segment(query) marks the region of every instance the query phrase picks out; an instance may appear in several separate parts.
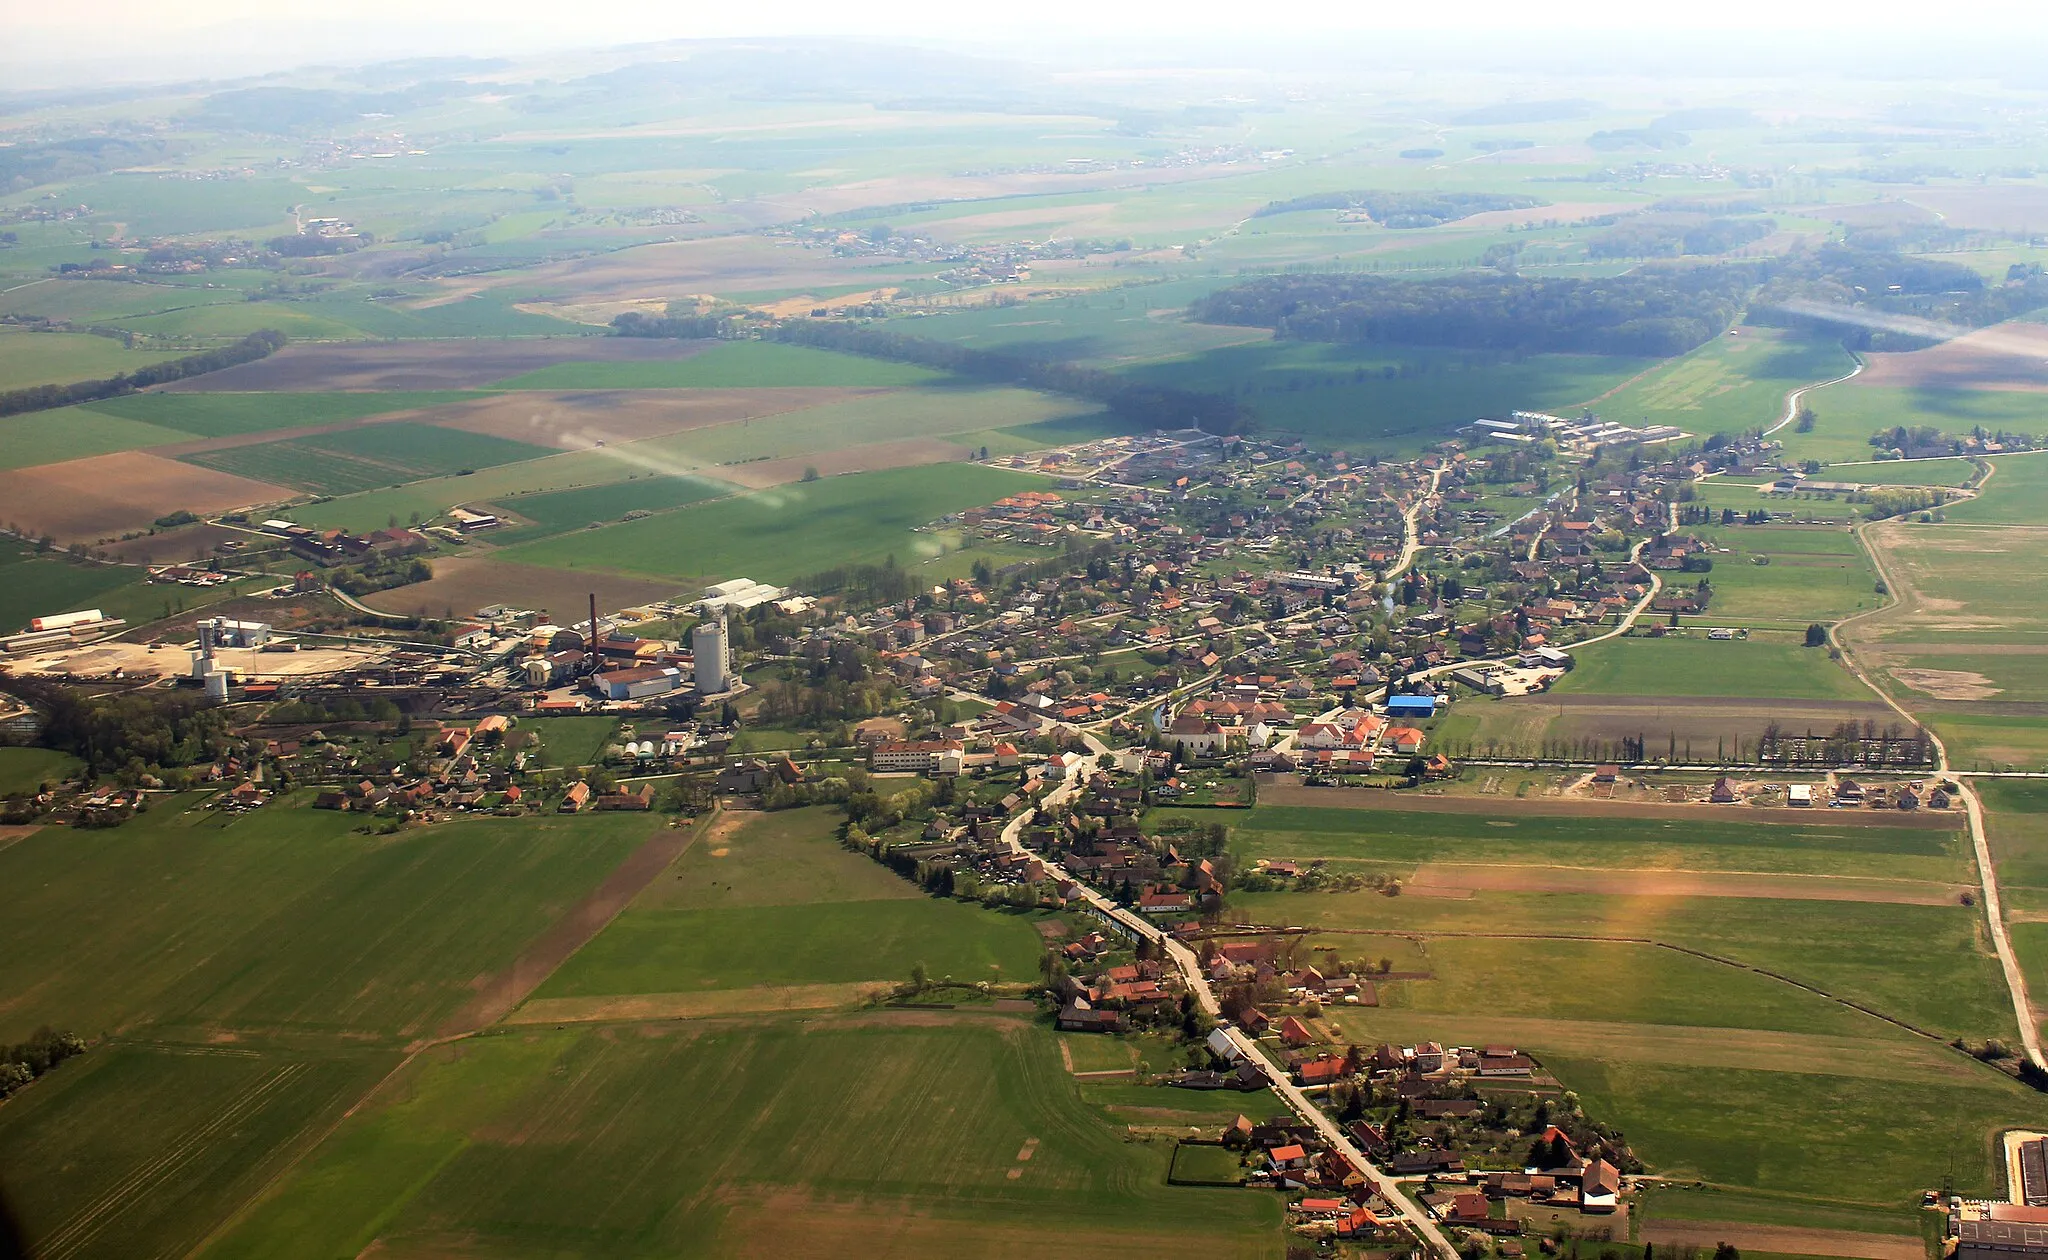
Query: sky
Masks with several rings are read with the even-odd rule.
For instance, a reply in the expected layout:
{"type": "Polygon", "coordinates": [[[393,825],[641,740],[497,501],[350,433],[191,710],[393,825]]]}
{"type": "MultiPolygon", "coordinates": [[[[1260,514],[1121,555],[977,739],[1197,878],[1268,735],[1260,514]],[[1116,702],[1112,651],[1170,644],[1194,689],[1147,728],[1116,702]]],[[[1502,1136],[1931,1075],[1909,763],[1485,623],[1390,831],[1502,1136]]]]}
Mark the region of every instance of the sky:
{"type": "Polygon", "coordinates": [[[993,45],[1035,57],[1125,59],[1151,48],[1209,39],[1220,49],[1257,45],[1275,54],[1340,33],[1369,45],[1377,34],[1435,33],[1447,41],[1524,30],[1557,40],[1594,32],[1654,44],[1676,55],[1704,28],[1728,57],[1739,57],[1745,45],[1771,58],[1881,37],[1896,46],[1981,43],[1987,58],[2006,59],[2031,36],[2048,36],[2048,5],[2039,0],[1950,0],[1937,6],[1898,0],[1719,0],[1711,4],[1674,4],[1640,0],[1565,0],[1542,6],[1523,0],[1468,0],[1446,7],[1378,0],[1302,0],[1276,8],[1215,0],[1041,0],[1014,6],[946,0],[866,0],[862,3],[788,0],[756,5],[708,4],[698,0],[606,0],[576,6],[521,0],[356,0],[344,6],[277,5],[274,0],[100,0],[87,10],[23,0],[0,0],[7,38],[0,41],[0,87],[32,87],[259,73],[301,65],[455,53],[490,55],[686,38],[822,35],[993,45]]]}

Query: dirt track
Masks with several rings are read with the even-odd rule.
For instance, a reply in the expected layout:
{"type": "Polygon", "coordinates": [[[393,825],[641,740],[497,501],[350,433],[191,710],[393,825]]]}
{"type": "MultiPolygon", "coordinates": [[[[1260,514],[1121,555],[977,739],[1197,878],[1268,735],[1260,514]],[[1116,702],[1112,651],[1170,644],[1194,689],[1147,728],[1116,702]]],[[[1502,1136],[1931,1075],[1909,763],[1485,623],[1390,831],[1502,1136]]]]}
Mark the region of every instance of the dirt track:
{"type": "Polygon", "coordinates": [[[1436,897],[1460,897],[1483,891],[1578,893],[1623,896],[1712,897],[1866,902],[1919,905],[1956,905],[1968,886],[1870,878],[1753,873],[1716,873],[1658,870],[1598,869],[1547,866],[1428,863],[1420,867],[1403,887],[1409,894],[1436,897]]]}

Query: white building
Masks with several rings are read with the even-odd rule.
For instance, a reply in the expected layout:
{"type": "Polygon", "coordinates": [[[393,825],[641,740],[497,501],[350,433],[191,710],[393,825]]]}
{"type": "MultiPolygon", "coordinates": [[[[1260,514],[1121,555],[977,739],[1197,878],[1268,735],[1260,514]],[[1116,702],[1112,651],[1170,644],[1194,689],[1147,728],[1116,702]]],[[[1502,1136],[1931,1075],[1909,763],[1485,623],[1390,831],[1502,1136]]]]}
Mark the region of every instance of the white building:
{"type": "Polygon", "coordinates": [[[698,692],[705,695],[720,694],[730,689],[734,681],[731,676],[729,633],[722,615],[718,620],[700,623],[693,632],[694,679],[698,692]]]}
{"type": "Polygon", "coordinates": [[[748,578],[736,578],[705,588],[698,605],[706,617],[729,611],[742,611],[783,599],[787,593],[784,589],[760,583],[748,578]]]}
{"type": "Polygon", "coordinates": [[[931,773],[950,768],[956,774],[964,753],[963,745],[956,741],[893,741],[876,745],[871,754],[871,767],[878,772],[902,772],[931,773]]]}

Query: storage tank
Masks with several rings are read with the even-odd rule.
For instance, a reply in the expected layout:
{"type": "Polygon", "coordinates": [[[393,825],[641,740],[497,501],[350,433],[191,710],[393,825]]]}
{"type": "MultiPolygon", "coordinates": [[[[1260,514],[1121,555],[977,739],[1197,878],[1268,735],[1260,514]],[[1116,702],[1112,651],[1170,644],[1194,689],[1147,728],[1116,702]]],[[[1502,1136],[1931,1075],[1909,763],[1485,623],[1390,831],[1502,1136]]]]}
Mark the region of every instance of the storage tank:
{"type": "Polygon", "coordinates": [[[34,618],[29,626],[32,631],[43,631],[67,629],[77,626],[88,625],[104,620],[104,613],[98,609],[34,618]]]}
{"type": "Polygon", "coordinates": [[[693,634],[694,678],[699,693],[709,695],[727,691],[730,685],[729,673],[730,659],[728,631],[725,620],[721,617],[717,622],[706,621],[697,626],[693,634]]]}
{"type": "Polygon", "coordinates": [[[204,675],[204,689],[206,697],[211,700],[224,701],[228,698],[230,676],[227,671],[215,670],[204,675]]]}

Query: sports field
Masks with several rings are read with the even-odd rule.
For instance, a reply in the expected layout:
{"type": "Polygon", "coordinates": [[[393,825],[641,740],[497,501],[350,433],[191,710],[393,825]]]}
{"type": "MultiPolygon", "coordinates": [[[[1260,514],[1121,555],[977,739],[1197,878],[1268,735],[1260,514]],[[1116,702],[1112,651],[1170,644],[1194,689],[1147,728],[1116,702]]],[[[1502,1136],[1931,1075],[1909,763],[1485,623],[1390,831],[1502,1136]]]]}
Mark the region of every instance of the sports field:
{"type": "Polygon", "coordinates": [[[848,475],[688,507],[640,520],[513,547],[506,552],[507,559],[565,569],[591,568],[666,578],[678,581],[746,576],[782,583],[840,564],[877,563],[892,555],[907,567],[948,549],[937,535],[911,531],[940,517],[1045,484],[1042,479],[977,465],[963,464],[848,475]]]}

